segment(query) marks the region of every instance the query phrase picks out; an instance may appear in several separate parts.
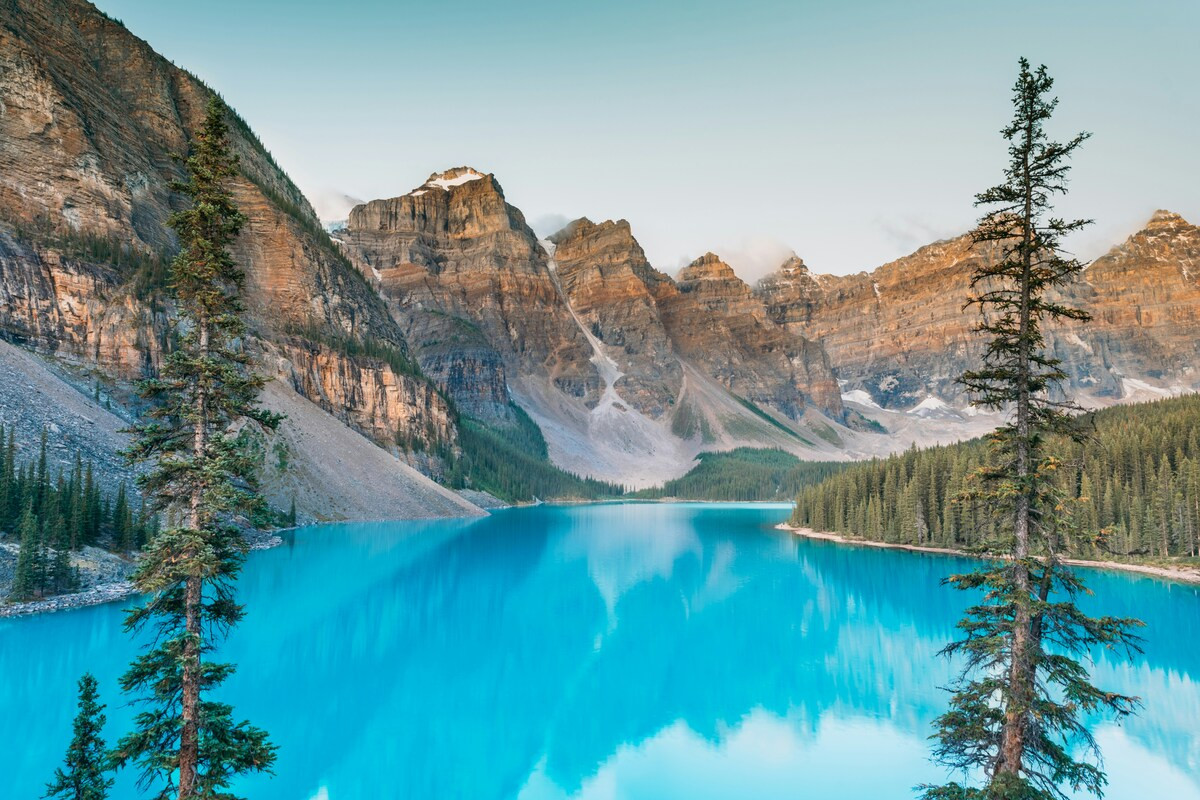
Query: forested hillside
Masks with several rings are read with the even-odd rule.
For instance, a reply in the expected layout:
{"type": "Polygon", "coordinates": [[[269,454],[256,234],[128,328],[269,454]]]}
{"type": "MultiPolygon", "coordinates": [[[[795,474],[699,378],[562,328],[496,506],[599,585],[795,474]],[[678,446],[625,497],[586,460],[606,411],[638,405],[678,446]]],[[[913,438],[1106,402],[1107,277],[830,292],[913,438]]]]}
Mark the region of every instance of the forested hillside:
{"type": "Polygon", "coordinates": [[[459,418],[459,433],[462,452],[458,459],[450,459],[450,469],[446,479],[447,484],[456,489],[467,488],[485,491],[507,502],[525,502],[550,499],[594,500],[620,496],[622,488],[614,484],[578,476],[553,465],[549,458],[546,442],[539,428],[520,407],[515,405],[510,407],[516,422],[510,426],[491,426],[466,416],[459,418]]]}
{"type": "MultiPolygon", "coordinates": [[[[1200,555],[1200,396],[1194,395],[1137,405],[1111,408],[1090,414],[1079,420],[1089,435],[1084,445],[1061,440],[1046,449],[1061,454],[1058,484],[1063,492],[1060,529],[1069,551],[1078,556],[1193,557],[1200,555]]],[[[798,493],[792,525],[895,543],[970,548],[986,545],[993,533],[991,514],[963,497],[976,481],[971,475],[984,463],[988,447],[983,439],[907,453],[854,466],[798,493]]]]}
{"type": "MultiPolygon", "coordinates": [[[[70,553],[88,546],[100,546],[113,552],[128,553],[139,551],[157,529],[158,520],[142,506],[135,510],[122,484],[114,498],[103,496],[91,463],[84,464],[78,456],[71,471],[52,475],[47,460],[45,436],[37,460],[20,464],[12,432],[0,425],[0,542],[11,541],[21,544],[8,600],[25,601],[78,589],[77,577],[70,565],[70,553]]],[[[0,601],[5,600],[4,591],[0,588],[0,601]]]]}
{"type": "Polygon", "coordinates": [[[846,467],[845,462],[803,462],[791,454],[778,449],[743,448],[721,452],[705,452],[698,456],[700,463],[681,478],[668,481],[662,486],[637,492],[634,496],[647,499],[670,498],[690,500],[743,501],[789,500],[803,487],[816,483],[846,467]]]}

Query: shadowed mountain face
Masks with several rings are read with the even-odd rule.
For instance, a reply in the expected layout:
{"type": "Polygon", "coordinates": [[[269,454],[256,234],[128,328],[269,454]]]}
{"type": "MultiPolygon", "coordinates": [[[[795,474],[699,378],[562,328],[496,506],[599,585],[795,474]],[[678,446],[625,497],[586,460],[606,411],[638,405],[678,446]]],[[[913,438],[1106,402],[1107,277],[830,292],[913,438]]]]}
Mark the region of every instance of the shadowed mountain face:
{"type": "MultiPolygon", "coordinates": [[[[972,330],[978,312],[961,308],[970,294],[969,278],[983,259],[995,257],[995,251],[972,246],[969,234],[930,245],[870,272],[846,276],[815,275],[798,259],[792,259],[755,287],[775,322],[823,342],[846,391],[861,390],[885,408],[908,408],[930,395],[953,401],[961,393],[953,378],[977,362],[982,353],[982,339],[972,330]]],[[[1159,210],[1143,229],[1095,261],[1061,299],[1093,314],[1091,323],[1052,326],[1047,332],[1048,345],[1070,376],[1070,391],[1086,402],[1105,404],[1124,399],[1141,399],[1200,387],[1200,230],[1175,214],[1159,210]]]]}

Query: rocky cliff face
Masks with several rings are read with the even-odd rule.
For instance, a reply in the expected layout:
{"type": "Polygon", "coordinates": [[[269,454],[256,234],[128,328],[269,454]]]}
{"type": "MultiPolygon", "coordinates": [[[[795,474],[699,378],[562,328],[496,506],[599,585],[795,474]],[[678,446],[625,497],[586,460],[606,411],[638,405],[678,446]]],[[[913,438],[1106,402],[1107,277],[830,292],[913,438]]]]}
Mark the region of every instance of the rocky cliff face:
{"type": "Polygon", "coordinates": [[[616,390],[627,403],[652,418],[659,418],[674,406],[681,390],[683,373],[660,315],[656,290],[671,285],[670,278],[651,267],[625,220],[595,224],[583,217],[552,236],[557,276],[572,308],[579,319],[607,349],[623,374],[616,383],[616,390]]]}
{"type": "Polygon", "coordinates": [[[726,263],[710,252],[683,269],[677,277],[675,294],[665,293],[661,303],[673,343],[681,355],[699,365],[736,394],[756,404],[773,406],[793,419],[799,419],[809,403],[840,419],[843,413],[839,391],[823,347],[771,320],[762,302],[726,263]]]}
{"type": "Polygon", "coordinates": [[[1159,210],[1144,228],[1094,261],[1064,299],[1092,313],[1093,321],[1054,333],[1055,353],[1070,366],[1075,384],[1116,398],[1148,391],[1140,385],[1146,382],[1168,391],[1200,388],[1200,229],[1172,212],[1159,210]]]}
{"type": "Polygon", "coordinates": [[[379,286],[394,316],[409,336],[421,365],[438,378],[456,401],[489,419],[503,418],[507,411],[506,383],[527,375],[548,382],[567,395],[594,407],[602,387],[589,345],[573,319],[548,267],[548,257],[518,209],[508,204],[495,177],[464,167],[431,176],[426,183],[404,196],[369,202],[352,209],[346,228],[336,234],[350,259],[379,286]]]}
{"type": "MultiPolygon", "coordinates": [[[[930,396],[965,402],[954,378],[979,361],[984,343],[973,329],[978,311],[961,307],[970,295],[970,276],[983,259],[995,257],[995,251],[972,246],[969,234],[930,245],[868,273],[845,276],[812,275],[798,258],[790,261],[755,287],[773,319],[791,330],[822,341],[846,391],[863,391],[884,408],[908,408],[930,396]]],[[[1154,395],[1196,386],[1200,335],[1196,267],[1200,244],[1200,231],[1170,212],[1158,212],[1145,228],[1092,264],[1061,299],[1093,313],[1092,323],[1055,325],[1047,330],[1048,346],[1070,375],[1069,390],[1087,402],[1110,402],[1141,391],[1154,395]],[[1148,390],[1142,386],[1148,378],[1155,385],[1148,390]]]]}
{"type": "Polygon", "coordinates": [[[579,220],[540,243],[492,176],[466,166],[431,175],[423,185],[400,197],[369,202],[352,209],[346,228],[333,234],[351,261],[380,289],[425,371],[451,394],[459,408],[487,421],[504,424],[511,399],[523,407],[543,429],[553,461],[575,472],[643,486],[685,471],[699,448],[753,445],[823,450],[827,447],[739,402],[737,396],[772,409],[801,428],[806,407],[816,405],[835,419],[842,419],[840,397],[821,348],[774,323],[745,284],[729,275],[694,275],[680,285],[650,265],[626,222],[579,220]]]}
{"type": "MultiPolygon", "coordinates": [[[[187,152],[191,133],[199,122],[211,90],[83,0],[15,0],[0,10],[0,336],[127,380],[154,371],[168,342],[170,305],[162,299],[163,273],[176,244],[166,221],[178,201],[169,186],[182,175],[174,155],[187,152]]],[[[420,375],[397,373],[367,351],[403,354],[408,345],[381,298],[330,242],[305,198],[273,161],[244,122],[230,112],[231,137],[241,165],[232,193],[248,220],[234,253],[246,271],[245,299],[252,328],[264,351],[285,355],[264,363],[315,403],[379,441],[393,447],[397,440],[454,445],[456,434],[447,402],[420,375]]]]}

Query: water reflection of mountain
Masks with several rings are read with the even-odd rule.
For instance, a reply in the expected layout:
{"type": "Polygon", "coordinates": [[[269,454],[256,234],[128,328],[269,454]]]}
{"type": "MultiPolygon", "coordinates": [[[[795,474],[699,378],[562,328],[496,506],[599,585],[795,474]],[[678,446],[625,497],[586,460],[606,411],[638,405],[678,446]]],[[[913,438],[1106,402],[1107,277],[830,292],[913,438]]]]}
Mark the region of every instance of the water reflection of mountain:
{"type": "MultiPolygon", "coordinates": [[[[305,637],[286,636],[289,660],[305,665],[303,692],[344,684],[347,697],[332,696],[320,722],[344,733],[332,744],[322,732],[311,739],[322,756],[302,759],[304,764],[341,764],[335,774],[352,775],[380,759],[406,767],[399,779],[407,791],[432,796],[512,797],[538,767],[564,791],[576,791],[623,745],[637,745],[679,721],[715,745],[756,709],[787,719],[802,740],[814,738],[822,718],[875,718],[923,738],[946,699],[938,688],[949,676],[949,667],[934,655],[949,637],[964,600],[938,583],[955,565],[952,560],[808,543],[761,531],[778,512],[732,517],[721,510],[610,506],[503,514],[474,524],[415,557],[400,547],[405,561],[388,570],[389,552],[377,554],[379,579],[348,593],[346,605],[313,610],[305,637]]],[[[1166,750],[1180,768],[1188,764],[1191,721],[1173,712],[1198,696],[1193,685],[1155,713],[1153,725],[1129,724],[1128,733],[1157,750],[1166,750]]],[[[1143,665],[1140,681],[1158,680],[1163,671],[1143,665]]]]}
{"type": "MultiPolygon", "coordinates": [[[[282,749],[275,779],[249,781],[243,790],[256,798],[353,800],[379,796],[509,798],[538,781],[572,795],[615,762],[649,752],[660,766],[667,754],[706,752],[741,758],[777,745],[782,760],[815,773],[836,769],[827,760],[867,736],[881,736],[907,764],[923,759],[930,722],[944,706],[949,667],[934,654],[949,638],[966,598],[938,584],[942,576],[966,564],[952,559],[806,542],[767,529],[784,511],[731,511],[725,507],[613,506],[529,509],[466,523],[393,526],[356,525],[302,532],[289,548],[255,555],[241,587],[251,612],[225,650],[246,667],[228,686],[240,713],[271,730],[282,749]]],[[[1093,577],[1105,607],[1122,614],[1131,607],[1155,623],[1147,656],[1132,667],[1102,658],[1097,671],[1104,684],[1145,695],[1146,715],[1125,725],[1124,734],[1187,773],[1197,764],[1200,660],[1196,592],[1113,574],[1093,577]]],[[[99,662],[108,690],[128,655],[111,607],[0,627],[0,639],[16,634],[56,655],[52,661],[0,646],[0,674],[20,677],[0,685],[0,713],[27,713],[31,702],[69,687],[83,664],[99,662]]],[[[54,745],[0,756],[0,765],[41,776],[61,758],[58,734],[70,729],[67,710],[34,738],[54,745]]],[[[129,711],[113,709],[118,724],[129,711]]]]}

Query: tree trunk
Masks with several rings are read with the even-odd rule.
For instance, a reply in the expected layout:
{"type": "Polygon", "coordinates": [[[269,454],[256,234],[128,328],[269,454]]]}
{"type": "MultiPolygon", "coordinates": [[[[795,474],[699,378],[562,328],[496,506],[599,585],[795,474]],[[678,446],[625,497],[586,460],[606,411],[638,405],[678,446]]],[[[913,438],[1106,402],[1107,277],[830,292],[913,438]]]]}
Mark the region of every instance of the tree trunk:
{"type": "Polygon", "coordinates": [[[1034,142],[1034,124],[1029,113],[1025,133],[1023,244],[1023,262],[1020,283],[1019,336],[1016,368],[1018,387],[1015,424],[1016,442],[1016,476],[1020,484],[1014,512],[1014,546],[1013,559],[1015,604],[1009,670],[1009,689],[999,751],[994,775],[1020,776],[1023,770],[1026,745],[1027,719],[1035,688],[1035,676],[1031,657],[1036,647],[1031,609],[1031,579],[1028,563],[1032,530],[1032,502],[1029,478],[1034,468],[1031,440],[1031,395],[1029,385],[1032,368],[1029,336],[1031,321],[1031,286],[1033,263],[1033,203],[1030,156],[1034,142]]]}
{"type": "Polygon", "coordinates": [[[184,661],[181,683],[181,708],[182,728],[180,736],[178,800],[189,800],[195,796],[195,784],[198,762],[198,721],[200,678],[200,607],[202,589],[201,580],[197,575],[187,578],[185,590],[186,596],[186,628],[188,639],[184,649],[184,661]]]}
{"type": "MultiPolygon", "coordinates": [[[[201,620],[203,581],[198,572],[187,576],[185,587],[185,627],[187,638],[184,649],[181,682],[181,716],[182,726],[180,738],[178,800],[190,800],[196,796],[196,779],[199,761],[199,721],[201,658],[201,620]]],[[[208,387],[206,378],[202,377],[198,383],[196,394],[196,421],[194,425],[193,456],[198,461],[203,459],[207,449],[208,387]]],[[[203,485],[197,484],[192,487],[187,524],[194,534],[199,534],[203,524],[203,485]]],[[[201,360],[207,360],[209,346],[209,330],[207,317],[201,315],[197,321],[198,351],[201,360]]]]}

